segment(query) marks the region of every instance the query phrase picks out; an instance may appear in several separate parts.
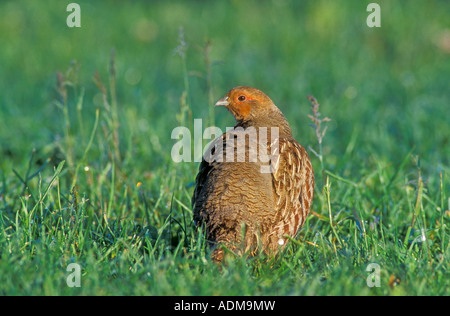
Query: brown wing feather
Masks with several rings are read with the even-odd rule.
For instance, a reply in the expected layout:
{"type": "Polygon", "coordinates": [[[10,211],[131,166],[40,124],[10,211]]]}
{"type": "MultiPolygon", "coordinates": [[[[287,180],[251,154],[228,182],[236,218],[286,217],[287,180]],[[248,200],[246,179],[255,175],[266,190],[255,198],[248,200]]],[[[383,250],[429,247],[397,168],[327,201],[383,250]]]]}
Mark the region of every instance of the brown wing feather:
{"type": "Polygon", "coordinates": [[[286,244],[283,236],[287,235],[294,236],[303,224],[309,211],[313,196],[314,184],[314,175],[309,157],[304,148],[293,139],[281,139],[279,145],[279,154],[274,166],[273,177],[273,186],[275,199],[276,217],[274,222],[275,226],[271,233],[272,237],[271,239],[281,245],[286,244]]]}
{"type": "Polygon", "coordinates": [[[199,196],[208,173],[211,168],[211,166],[204,160],[202,160],[201,164],[200,164],[198,173],[196,179],[194,192],[191,200],[191,204],[193,209],[193,217],[195,225],[199,225],[201,221],[200,212],[200,208],[196,206],[199,196]]]}
{"type": "Polygon", "coordinates": [[[200,225],[205,219],[206,214],[202,211],[202,209],[200,205],[202,201],[198,201],[204,197],[202,191],[205,185],[207,185],[208,175],[211,170],[217,162],[214,158],[215,158],[216,150],[223,150],[223,146],[225,146],[224,138],[225,134],[224,134],[213,141],[205,152],[205,153],[200,164],[198,173],[196,179],[194,192],[191,200],[191,204],[193,209],[193,217],[195,225],[200,225]],[[222,142],[222,148],[219,147],[222,142]]]}

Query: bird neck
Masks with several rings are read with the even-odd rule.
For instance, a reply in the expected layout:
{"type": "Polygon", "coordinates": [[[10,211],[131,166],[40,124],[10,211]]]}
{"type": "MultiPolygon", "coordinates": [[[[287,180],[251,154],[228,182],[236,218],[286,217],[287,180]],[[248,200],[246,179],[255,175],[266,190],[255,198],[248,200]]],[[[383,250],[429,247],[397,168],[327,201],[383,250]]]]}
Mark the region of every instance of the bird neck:
{"type": "Polygon", "coordinates": [[[257,128],[266,127],[269,134],[272,127],[279,127],[278,133],[280,138],[291,138],[292,136],[291,130],[287,121],[282,113],[277,109],[279,111],[271,111],[271,112],[261,116],[255,117],[249,120],[237,120],[237,123],[234,128],[238,127],[247,128],[251,126],[257,128]]]}

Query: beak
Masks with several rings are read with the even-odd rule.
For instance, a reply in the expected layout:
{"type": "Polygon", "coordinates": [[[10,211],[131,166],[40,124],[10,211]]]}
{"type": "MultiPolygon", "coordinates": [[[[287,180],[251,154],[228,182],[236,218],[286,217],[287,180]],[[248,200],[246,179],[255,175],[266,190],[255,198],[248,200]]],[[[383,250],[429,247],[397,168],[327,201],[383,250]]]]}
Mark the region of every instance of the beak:
{"type": "Polygon", "coordinates": [[[215,104],[215,106],[228,106],[230,104],[228,100],[229,97],[227,96],[225,97],[224,97],[218,100],[215,104]]]}

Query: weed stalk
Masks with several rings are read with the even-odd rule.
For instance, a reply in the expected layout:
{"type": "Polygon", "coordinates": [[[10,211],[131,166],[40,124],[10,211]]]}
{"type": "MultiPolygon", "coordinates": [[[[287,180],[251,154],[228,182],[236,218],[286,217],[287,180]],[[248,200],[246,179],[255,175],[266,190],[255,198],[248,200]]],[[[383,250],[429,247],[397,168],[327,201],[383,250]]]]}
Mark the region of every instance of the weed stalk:
{"type": "Polygon", "coordinates": [[[318,157],[321,167],[323,183],[325,184],[325,169],[324,165],[323,156],[322,141],[325,135],[327,130],[327,125],[322,129],[321,127],[322,123],[332,121],[328,117],[320,118],[321,115],[319,111],[319,105],[318,101],[311,95],[306,96],[311,104],[312,112],[313,110],[313,115],[308,115],[312,122],[312,125],[315,129],[316,137],[318,141],[319,151],[318,153],[310,147],[308,148],[318,157]]]}

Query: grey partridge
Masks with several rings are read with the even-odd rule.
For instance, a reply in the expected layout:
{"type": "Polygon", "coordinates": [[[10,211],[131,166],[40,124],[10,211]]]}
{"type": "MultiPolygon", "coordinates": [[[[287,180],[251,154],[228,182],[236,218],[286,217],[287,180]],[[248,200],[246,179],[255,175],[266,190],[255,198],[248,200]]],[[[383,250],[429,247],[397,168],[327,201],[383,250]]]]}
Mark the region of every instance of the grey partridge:
{"type": "Polygon", "coordinates": [[[206,236],[213,249],[211,257],[215,261],[222,261],[224,256],[222,244],[237,254],[248,253],[252,256],[261,250],[269,254],[277,254],[288,243],[288,236],[294,237],[305,221],[313,199],[314,177],[312,166],[308,155],[304,148],[293,138],[290,127],[285,117],[268,96],[258,89],[240,86],[230,90],[225,97],[218,100],[215,106],[225,106],[234,116],[236,120],[235,127],[214,140],[206,151],[200,164],[192,200],[194,222],[198,225],[204,225],[206,236]]]}

